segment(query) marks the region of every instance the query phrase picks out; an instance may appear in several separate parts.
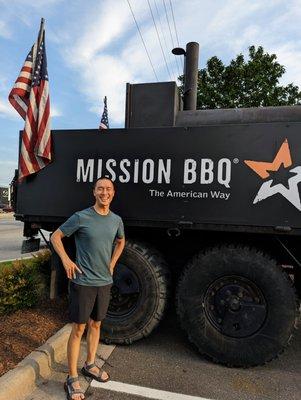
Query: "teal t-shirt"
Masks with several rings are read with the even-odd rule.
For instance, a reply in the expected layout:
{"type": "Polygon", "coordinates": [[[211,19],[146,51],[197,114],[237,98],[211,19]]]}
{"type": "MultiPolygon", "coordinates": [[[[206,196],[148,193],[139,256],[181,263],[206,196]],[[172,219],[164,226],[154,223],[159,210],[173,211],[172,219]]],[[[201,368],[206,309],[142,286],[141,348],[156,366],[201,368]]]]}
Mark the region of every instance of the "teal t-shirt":
{"type": "Polygon", "coordinates": [[[76,278],[71,280],[75,283],[88,286],[103,286],[113,282],[109,267],[115,238],[124,238],[124,226],[121,218],[111,211],[106,215],[102,215],[96,212],[95,207],[91,207],[75,213],[63,224],[59,228],[65,236],[75,235],[76,251],[76,263],[83,273],[76,272],[76,278]]]}

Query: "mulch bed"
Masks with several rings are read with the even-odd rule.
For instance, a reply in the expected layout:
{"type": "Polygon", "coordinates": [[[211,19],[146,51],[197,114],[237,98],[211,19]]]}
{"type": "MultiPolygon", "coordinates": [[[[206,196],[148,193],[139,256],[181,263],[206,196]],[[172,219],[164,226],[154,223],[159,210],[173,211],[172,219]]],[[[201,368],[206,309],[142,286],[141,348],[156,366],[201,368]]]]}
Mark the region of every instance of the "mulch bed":
{"type": "Polygon", "coordinates": [[[31,309],[24,310],[20,310],[10,315],[4,316],[0,316],[0,376],[17,365],[27,355],[38,347],[45,343],[46,340],[53,335],[68,322],[67,302],[66,298],[54,301],[48,300],[43,304],[31,309]]]}

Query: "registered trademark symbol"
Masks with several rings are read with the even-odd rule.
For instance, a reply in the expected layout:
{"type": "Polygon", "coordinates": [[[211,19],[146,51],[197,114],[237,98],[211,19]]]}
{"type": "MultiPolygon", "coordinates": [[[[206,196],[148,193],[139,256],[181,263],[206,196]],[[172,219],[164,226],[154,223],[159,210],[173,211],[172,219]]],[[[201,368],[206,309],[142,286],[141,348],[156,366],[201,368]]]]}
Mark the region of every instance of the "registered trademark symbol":
{"type": "Polygon", "coordinates": [[[234,158],[233,161],[233,163],[238,164],[239,163],[239,159],[238,158],[234,158]]]}

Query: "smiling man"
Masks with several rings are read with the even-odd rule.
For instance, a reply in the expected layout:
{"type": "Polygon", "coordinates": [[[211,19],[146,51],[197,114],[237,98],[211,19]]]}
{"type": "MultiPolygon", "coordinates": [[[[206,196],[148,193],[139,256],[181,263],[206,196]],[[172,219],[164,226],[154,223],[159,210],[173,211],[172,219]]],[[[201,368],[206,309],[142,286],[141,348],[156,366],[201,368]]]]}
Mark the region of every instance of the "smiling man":
{"type": "Polygon", "coordinates": [[[51,241],[55,250],[60,257],[68,278],[70,279],[70,303],[69,307],[70,317],[73,324],[68,343],[67,351],[69,374],[64,386],[67,393],[67,399],[76,400],[84,399],[84,395],[79,385],[77,369],[81,337],[88,323],[87,340],[87,359],[81,371],[84,375],[102,382],[109,380],[109,375],[95,365],[95,358],[100,336],[101,321],[105,318],[109,303],[111,286],[113,282],[112,277],[116,263],[122,252],[125,244],[124,231],[122,219],[109,209],[115,193],[113,182],[107,178],[99,178],[95,183],[93,190],[95,201],[93,206],[74,214],[52,234],[51,241]],[[67,254],[61,238],[75,234],[76,254],[76,263],[72,261],[67,254]]]}

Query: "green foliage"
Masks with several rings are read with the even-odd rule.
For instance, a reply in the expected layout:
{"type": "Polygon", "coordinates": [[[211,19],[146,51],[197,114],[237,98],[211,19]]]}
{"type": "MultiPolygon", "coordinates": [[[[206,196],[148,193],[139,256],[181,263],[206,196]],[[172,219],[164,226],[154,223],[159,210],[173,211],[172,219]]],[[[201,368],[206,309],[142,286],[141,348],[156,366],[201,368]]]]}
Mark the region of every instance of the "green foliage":
{"type": "Polygon", "coordinates": [[[11,261],[6,261],[4,262],[0,262],[0,270],[8,266],[12,266],[13,262],[11,261]]]}
{"type": "Polygon", "coordinates": [[[2,265],[0,269],[0,314],[7,314],[20,309],[32,307],[47,295],[47,288],[50,274],[49,257],[50,259],[49,251],[38,255],[31,259],[14,261],[11,265],[2,265]]]}
{"type": "MultiPolygon", "coordinates": [[[[214,56],[208,60],[206,68],[199,70],[198,79],[197,109],[252,107],[269,106],[292,105],[301,104],[301,93],[298,87],[291,83],[286,86],[279,85],[279,80],[285,72],[285,67],[277,62],[277,55],[265,53],[263,47],[249,46],[249,61],[245,60],[244,56],[240,54],[226,67],[220,59],[214,56]]],[[[183,84],[183,75],[179,79],[183,84]]]]}

